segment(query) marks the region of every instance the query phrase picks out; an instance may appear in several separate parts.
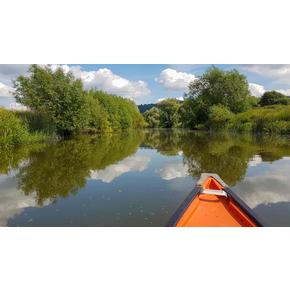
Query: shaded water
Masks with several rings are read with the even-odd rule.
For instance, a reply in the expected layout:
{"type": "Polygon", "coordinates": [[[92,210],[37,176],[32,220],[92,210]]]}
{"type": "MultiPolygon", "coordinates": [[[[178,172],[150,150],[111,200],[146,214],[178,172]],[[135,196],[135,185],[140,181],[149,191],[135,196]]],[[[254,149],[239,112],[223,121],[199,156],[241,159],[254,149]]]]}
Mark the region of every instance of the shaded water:
{"type": "Polygon", "coordinates": [[[95,137],[86,137],[49,144],[20,147],[16,149],[0,148],[0,226],[164,226],[179,205],[189,193],[202,172],[213,172],[219,174],[254,211],[270,226],[290,226],[290,188],[288,183],[290,174],[290,140],[285,137],[230,135],[211,135],[206,133],[177,130],[173,131],[159,130],[145,130],[143,131],[106,135],[95,137]]]}

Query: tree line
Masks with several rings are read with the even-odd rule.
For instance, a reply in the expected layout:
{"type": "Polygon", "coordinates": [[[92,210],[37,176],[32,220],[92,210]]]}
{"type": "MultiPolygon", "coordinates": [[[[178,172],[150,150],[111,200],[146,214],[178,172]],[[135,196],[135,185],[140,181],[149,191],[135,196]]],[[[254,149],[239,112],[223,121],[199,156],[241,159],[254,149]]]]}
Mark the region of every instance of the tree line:
{"type": "Polygon", "coordinates": [[[17,102],[27,107],[29,111],[13,112],[4,109],[0,109],[0,143],[11,144],[19,144],[42,138],[46,135],[69,136],[86,132],[92,133],[99,132],[108,132],[116,130],[132,129],[144,127],[144,120],[137,107],[133,101],[122,97],[109,94],[105,92],[93,89],[85,91],[82,81],[78,79],[71,73],[66,73],[60,68],[54,70],[49,66],[30,65],[28,75],[23,75],[18,77],[13,84],[15,90],[14,94],[17,102]]]}
{"type": "MultiPolygon", "coordinates": [[[[265,92],[260,99],[250,95],[249,86],[246,77],[236,70],[225,71],[215,67],[211,67],[198,79],[189,84],[188,91],[184,96],[185,101],[180,101],[176,99],[165,99],[149,110],[143,113],[144,118],[148,127],[200,129],[235,129],[234,122],[240,114],[254,110],[254,119],[259,120],[264,118],[264,110],[274,105],[278,111],[283,109],[284,115],[287,115],[286,120],[290,121],[290,110],[288,106],[286,110],[283,106],[290,104],[290,98],[278,92],[274,91],[265,92]]],[[[276,116],[268,116],[268,122],[273,122],[281,119],[276,116]]],[[[256,127],[254,123],[249,126],[244,126],[249,131],[253,131],[256,127]]],[[[283,134],[286,130],[290,134],[290,122],[285,130],[284,124],[283,134]]],[[[260,128],[263,132],[265,129],[260,128]]]]}

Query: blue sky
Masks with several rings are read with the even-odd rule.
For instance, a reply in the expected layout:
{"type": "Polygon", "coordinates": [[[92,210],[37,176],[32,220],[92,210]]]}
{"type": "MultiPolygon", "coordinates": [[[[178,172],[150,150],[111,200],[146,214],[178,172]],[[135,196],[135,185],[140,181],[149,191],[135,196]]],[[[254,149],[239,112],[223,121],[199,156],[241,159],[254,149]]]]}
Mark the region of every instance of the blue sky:
{"type": "MultiPolygon", "coordinates": [[[[70,71],[77,77],[82,79],[86,88],[94,87],[100,89],[116,94],[133,99],[137,104],[155,102],[163,98],[182,97],[187,88],[189,82],[199,77],[211,65],[207,64],[124,64],[71,64],[69,65],[53,65],[54,68],[60,66],[66,71],[70,71]]],[[[266,65],[245,65],[219,64],[215,66],[228,70],[234,68],[245,74],[250,85],[250,92],[258,98],[267,90],[277,90],[290,96],[290,65],[286,65],[280,64],[276,65],[272,64],[266,65]]],[[[0,65],[0,106],[11,107],[15,107],[15,101],[12,95],[12,80],[16,78],[19,74],[26,74],[29,65],[9,65],[0,65]]]]}

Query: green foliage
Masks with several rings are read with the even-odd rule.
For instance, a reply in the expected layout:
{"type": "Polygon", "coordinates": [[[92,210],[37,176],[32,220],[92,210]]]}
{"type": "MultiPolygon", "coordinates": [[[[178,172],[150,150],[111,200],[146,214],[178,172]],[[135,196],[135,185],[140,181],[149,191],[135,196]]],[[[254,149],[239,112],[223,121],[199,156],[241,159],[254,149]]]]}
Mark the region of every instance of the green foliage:
{"type": "Polygon", "coordinates": [[[154,107],[153,107],[149,110],[145,111],[145,113],[143,114],[145,121],[146,122],[148,127],[153,128],[158,128],[160,124],[160,110],[158,108],[154,107]]]}
{"type": "Polygon", "coordinates": [[[42,67],[38,65],[31,65],[29,71],[29,76],[19,76],[14,83],[16,101],[28,107],[33,111],[40,112],[46,114],[55,126],[59,134],[64,135],[71,134],[87,126],[87,106],[82,83],[81,80],[76,79],[71,73],[66,73],[60,68],[54,71],[48,66],[42,67]]]}
{"type": "Polygon", "coordinates": [[[175,128],[180,126],[180,113],[179,111],[181,106],[181,102],[175,99],[166,99],[162,101],[157,105],[157,106],[160,112],[160,127],[165,128],[175,128]]]}
{"type": "Polygon", "coordinates": [[[88,112],[89,116],[88,128],[90,131],[105,132],[111,131],[111,129],[109,121],[109,117],[107,113],[102,107],[99,102],[98,99],[93,96],[93,94],[89,93],[87,95],[88,112]]]}
{"type": "Polygon", "coordinates": [[[283,94],[276,91],[268,91],[263,94],[259,102],[261,106],[266,106],[279,104],[283,105],[287,105],[290,104],[290,98],[289,98],[283,94]]]}
{"type": "Polygon", "coordinates": [[[208,127],[212,129],[221,129],[225,128],[226,125],[229,120],[233,117],[233,113],[226,107],[222,105],[218,104],[219,105],[214,105],[210,107],[209,111],[208,122],[208,127]]]}
{"type": "Polygon", "coordinates": [[[41,133],[49,135],[53,135],[56,131],[56,127],[48,117],[47,115],[41,112],[25,111],[15,111],[15,113],[20,120],[25,124],[31,133],[41,133]]]}
{"type": "Polygon", "coordinates": [[[241,132],[256,132],[288,134],[290,133],[290,106],[276,105],[274,106],[269,106],[260,108],[256,108],[236,115],[232,118],[227,127],[229,130],[241,132]]]}
{"type": "Polygon", "coordinates": [[[6,110],[0,108],[0,147],[7,146],[13,146],[26,143],[40,142],[45,140],[46,136],[44,133],[38,132],[33,133],[29,132],[27,124],[20,119],[15,112],[6,110]]]}
{"type": "Polygon", "coordinates": [[[222,104],[230,110],[235,113],[239,112],[243,112],[249,108],[249,104],[248,99],[249,94],[248,85],[246,77],[238,72],[237,70],[225,71],[215,67],[212,67],[205,72],[200,78],[190,83],[189,87],[189,91],[186,96],[190,98],[196,99],[200,99],[209,107],[218,104],[222,104]]]}
{"type": "MultiPolygon", "coordinates": [[[[145,125],[144,120],[142,116],[134,102],[128,99],[121,97],[109,94],[105,92],[96,90],[92,90],[88,92],[88,96],[94,104],[92,104],[94,112],[92,113],[95,117],[99,115],[99,120],[95,122],[101,124],[98,126],[105,128],[109,128],[112,130],[119,130],[140,128],[145,125]],[[96,107],[99,106],[99,108],[96,107]]],[[[90,123],[95,121],[94,117],[90,117],[90,123]]]]}
{"type": "Polygon", "coordinates": [[[5,110],[0,108],[0,144],[11,145],[15,145],[23,143],[28,141],[29,134],[27,128],[15,114],[11,111],[5,110]]]}

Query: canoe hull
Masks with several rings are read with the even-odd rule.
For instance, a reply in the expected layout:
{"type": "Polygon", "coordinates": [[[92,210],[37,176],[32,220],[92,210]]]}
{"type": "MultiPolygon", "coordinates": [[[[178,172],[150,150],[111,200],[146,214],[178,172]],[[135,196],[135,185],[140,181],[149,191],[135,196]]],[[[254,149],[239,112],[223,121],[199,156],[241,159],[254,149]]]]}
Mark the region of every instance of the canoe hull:
{"type": "Polygon", "coordinates": [[[186,227],[253,227],[262,226],[261,222],[250,208],[225,184],[217,174],[202,174],[201,178],[192,192],[184,201],[172,217],[168,224],[169,226],[186,227]]]}

